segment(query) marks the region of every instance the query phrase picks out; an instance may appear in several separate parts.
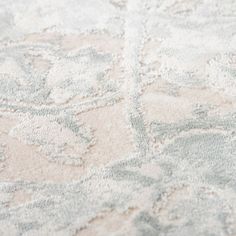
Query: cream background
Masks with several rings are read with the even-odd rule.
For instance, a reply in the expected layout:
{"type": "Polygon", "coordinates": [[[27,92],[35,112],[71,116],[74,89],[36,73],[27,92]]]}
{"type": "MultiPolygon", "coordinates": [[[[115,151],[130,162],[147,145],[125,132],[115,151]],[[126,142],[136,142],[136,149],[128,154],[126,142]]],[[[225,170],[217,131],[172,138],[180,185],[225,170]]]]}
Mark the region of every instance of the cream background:
{"type": "Polygon", "coordinates": [[[231,0],[51,0],[0,0],[0,235],[57,235],[80,236],[127,235],[206,236],[236,236],[236,70],[236,2],[231,0]]]}

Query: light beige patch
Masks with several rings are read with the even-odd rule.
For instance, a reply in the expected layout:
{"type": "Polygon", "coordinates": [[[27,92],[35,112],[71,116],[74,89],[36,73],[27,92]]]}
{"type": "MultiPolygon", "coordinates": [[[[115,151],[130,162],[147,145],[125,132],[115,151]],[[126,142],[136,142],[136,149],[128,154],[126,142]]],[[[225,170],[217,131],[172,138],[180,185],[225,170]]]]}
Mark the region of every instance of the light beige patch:
{"type": "Polygon", "coordinates": [[[91,47],[95,48],[98,51],[105,53],[121,53],[122,47],[123,47],[122,42],[122,40],[103,34],[104,35],[91,34],[89,35],[67,35],[63,37],[61,43],[61,47],[65,50],[69,50],[67,51],[86,48],[91,47]]]}
{"type": "Polygon", "coordinates": [[[85,48],[92,47],[96,49],[98,51],[100,51],[104,53],[121,53],[123,45],[123,43],[121,39],[112,37],[108,35],[104,34],[98,34],[80,35],[70,34],[64,35],[57,33],[44,32],[39,34],[38,33],[30,34],[25,37],[25,42],[36,43],[51,43],[55,44],[55,42],[61,46],[63,50],[69,51],[73,50],[77,50],[85,48]]]}
{"type": "Polygon", "coordinates": [[[169,123],[178,121],[186,118],[191,117],[192,105],[188,100],[181,97],[175,97],[170,95],[157,93],[153,93],[149,92],[151,93],[145,93],[142,98],[143,105],[145,113],[145,119],[149,122],[156,120],[163,122],[169,123]]]}
{"type": "Polygon", "coordinates": [[[196,105],[206,105],[213,108],[208,113],[214,115],[225,114],[233,110],[236,106],[232,98],[225,96],[214,91],[208,88],[193,88],[181,87],[175,89],[172,84],[169,83],[160,79],[158,81],[148,87],[143,94],[142,99],[146,122],[150,122],[156,120],[167,123],[177,122],[184,119],[192,118],[192,113],[196,105]]]}
{"type": "Polygon", "coordinates": [[[22,204],[26,204],[25,203],[30,201],[31,199],[31,194],[27,193],[26,191],[20,190],[15,192],[14,191],[13,197],[9,204],[9,207],[14,207],[22,204]]]}
{"type": "Polygon", "coordinates": [[[132,142],[131,135],[128,130],[123,112],[123,103],[119,103],[111,107],[107,107],[96,109],[95,110],[80,114],[78,118],[87,125],[91,127],[94,131],[94,135],[96,140],[96,144],[90,148],[90,151],[86,154],[84,159],[85,163],[93,165],[103,165],[113,160],[116,160],[123,157],[133,151],[133,146],[132,142]]]}
{"type": "Polygon", "coordinates": [[[50,63],[49,61],[39,57],[35,57],[32,62],[32,65],[34,69],[40,73],[44,73],[47,72],[50,67],[50,63]]]}
{"type": "Polygon", "coordinates": [[[216,109],[212,109],[209,113],[209,114],[216,115],[222,115],[227,113],[235,109],[236,108],[236,104],[233,98],[217,92],[213,90],[208,88],[198,89],[180,88],[179,93],[180,96],[186,98],[184,99],[188,100],[193,104],[204,104],[216,109]]]}
{"type": "Polygon", "coordinates": [[[7,143],[7,153],[6,153],[8,157],[4,163],[5,165],[4,171],[0,172],[0,181],[14,181],[18,180],[31,181],[38,181],[61,182],[65,182],[79,179],[81,175],[85,173],[84,169],[81,167],[72,166],[49,162],[47,158],[37,152],[37,148],[23,143],[6,135],[2,135],[0,138],[0,142],[3,143],[3,142],[7,143]]]}
{"type": "Polygon", "coordinates": [[[58,33],[43,32],[43,33],[41,32],[39,33],[34,33],[26,35],[24,41],[25,39],[25,42],[35,43],[39,42],[46,43],[52,43],[60,39],[61,37],[62,36],[58,33]]]}
{"type": "Polygon", "coordinates": [[[8,133],[11,129],[11,128],[17,124],[16,120],[13,119],[5,116],[4,117],[0,117],[0,134],[3,133],[8,133]]]}
{"type": "Polygon", "coordinates": [[[143,176],[147,176],[155,179],[159,179],[162,173],[162,169],[156,164],[152,163],[149,163],[142,165],[139,170],[140,172],[143,176]]]}

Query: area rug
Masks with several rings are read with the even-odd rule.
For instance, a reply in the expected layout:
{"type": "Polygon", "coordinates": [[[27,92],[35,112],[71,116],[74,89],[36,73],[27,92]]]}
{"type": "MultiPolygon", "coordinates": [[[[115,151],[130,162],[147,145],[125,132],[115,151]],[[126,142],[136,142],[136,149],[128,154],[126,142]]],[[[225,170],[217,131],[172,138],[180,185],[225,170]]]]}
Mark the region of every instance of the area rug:
{"type": "Polygon", "coordinates": [[[236,236],[236,1],[231,0],[34,0],[0,0],[0,236],[7,236],[193,236],[236,236]]]}

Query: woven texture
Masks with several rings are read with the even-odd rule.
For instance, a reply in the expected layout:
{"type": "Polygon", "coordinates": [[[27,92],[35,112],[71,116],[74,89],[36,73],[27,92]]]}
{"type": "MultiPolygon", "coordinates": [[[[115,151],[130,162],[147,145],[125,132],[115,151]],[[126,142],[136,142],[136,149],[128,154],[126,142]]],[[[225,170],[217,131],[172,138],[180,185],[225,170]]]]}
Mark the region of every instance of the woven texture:
{"type": "Polygon", "coordinates": [[[0,235],[9,236],[148,236],[236,236],[236,230],[236,0],[230,0],[0,0],[0,235]]]}

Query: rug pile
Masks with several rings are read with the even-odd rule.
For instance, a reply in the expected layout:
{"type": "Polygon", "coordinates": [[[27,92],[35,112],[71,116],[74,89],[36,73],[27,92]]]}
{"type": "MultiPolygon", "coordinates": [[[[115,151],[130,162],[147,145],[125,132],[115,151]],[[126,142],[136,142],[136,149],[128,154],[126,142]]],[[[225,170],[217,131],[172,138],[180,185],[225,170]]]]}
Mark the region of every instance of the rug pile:
{"type": "Polygon", "coordinates": [[[7,236],[127,236],[236,236],[236,1],[231,0],[35,0],[0,0],[0,235],[7,236]]]}

